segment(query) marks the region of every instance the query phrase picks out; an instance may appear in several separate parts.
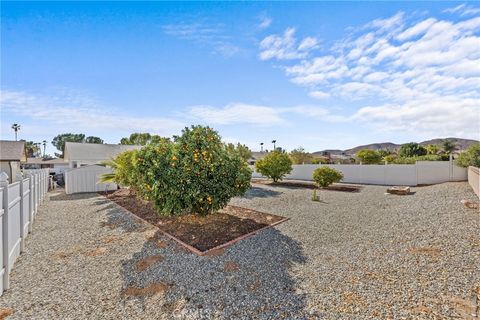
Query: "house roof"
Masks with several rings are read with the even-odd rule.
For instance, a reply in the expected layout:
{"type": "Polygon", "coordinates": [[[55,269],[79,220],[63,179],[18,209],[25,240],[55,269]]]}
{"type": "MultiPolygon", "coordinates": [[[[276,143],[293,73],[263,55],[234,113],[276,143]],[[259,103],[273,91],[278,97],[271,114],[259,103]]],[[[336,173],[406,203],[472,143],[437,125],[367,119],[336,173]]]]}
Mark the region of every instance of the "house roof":
{"type": "Polygon", "coordinates": [[[14,141],[0,140],[0,160],[5,161],[9,160],[12,161],[26,161],[25,142],[23,141],[14,141]]]}
{"type": "Polygon", "coordinates": [[[27,158],[26,164],[63,164],[68,165],[68,161],[67,163],[64,159],[58,158],[49,159],[37,158],[27,158]]]}
{"type": "Polygon", "coordinates": [[[104,161],[109,160],[115,157],[119,154],[123,152],[133,150],[137,150],[141,148],[141,146],[135,145],[102,144],[101,144],[66,142],[65,144],[64,161],[76,161],[80,160],[89,161],[104,161]]]}

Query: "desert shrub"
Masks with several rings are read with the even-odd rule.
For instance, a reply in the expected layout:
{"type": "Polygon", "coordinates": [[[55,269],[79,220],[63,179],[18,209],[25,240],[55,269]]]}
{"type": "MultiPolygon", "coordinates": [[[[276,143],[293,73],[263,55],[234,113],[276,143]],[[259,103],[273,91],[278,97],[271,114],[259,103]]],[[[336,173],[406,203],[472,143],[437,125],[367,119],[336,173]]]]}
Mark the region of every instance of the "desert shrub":
{"type": "Polygon", "coordinates": [[[113,182],[121,186],[130,186],[132,190],[136,190],[136,183],[138,176],[138,172],[135,159],[136,158],[137,150],[131,150],[119,154],[113,159],[111,161],[105,162],[103,164],[112,168],[112,173],[108,174],[104,174],[101,179],[102,182],[113,182]]]}
{"type": "Polygon", "coordinates": [[[255,167],[258,172],[276,182],[283,179],[284,177],[292,171],[292,162],[288,154],[279,151],[275,151],[267,154],[264,158],[259,160],[255,163],[255,167]]]}
{"type": "Polygon", "coordinates": [[[399,164],[415,164],[417,160],[417,158],[415,157],[397,157],[391,162],[388,163],[399,164]]]}
{"type": "Polygon", "coordinates": [[[327,187],[333,183],[340,182],[343,178],[343,174],[339,171],[326,166],[324,166],[317,168],[313,173],[313,179],[318,186],[323,188],[327,187]]]}
{"type": "Polygon", "coordinates": [[[252,152],[248,147],[248,146],[237,143],[237,145],[235,145],[232,143],[228,143],[226,146],[226,148],[228,152],[233,154],[236,153],[241,158],[245,161],[248,161],[252,156],[252,152]]]}
{"type": "Polygon", "coordinates": [[[460,154],[458,159],[457,160],[457,165],[464,167],[472,166],[476,167],[480,167],[480,143],[476,143],[476,144],[471,145],[468,149],[460,154]]]}
{"type": "Polygon", "coordinates": [[[382,160],[382,155],[378,152],[374,150],[366,149],[362,149],[364,150],[361,150],[356,154],[357,156],[363,164],[379,164],[382,160]]]}
{"type": "Polygon", "coordinates": [[[293,164],[304,164],[312,163],[313,157],[310,153],[306,152],[304,148],[303,147],[299,147],[299,148],[292,150],[289,154],[293,164]]]}
{"type": "Polygon", "coordinates": [[[312,157],[311,163],[314,164],[327,164],[327,160],[323,158],[314,157],[313,159],[312,157]]]}
{"type": "Polygon", "coordinates": [[[400,148],[398,153],[399,157],[405,158],[409,157],[422,156],[427,154],[427,149],[417,143],[411,142],[412,143],[403,144],[400,148]]]}
{"type": "Polygon", "coordinates": [[[183,130],[181,136],[175,137],[172,143],[167,143],[150,144],[144,147],[138,152],[137,161],[138,170],[142,173],[138,183],[145,198],[153,201],[159,213],[167,215],[190,213],[205,215],[218,210],[226,206],[232,197],[242,195],[250,188],[251,171],[245,161],[236,153],[229,153],[217,132],[208,127],[193,126],[183,130]]]}

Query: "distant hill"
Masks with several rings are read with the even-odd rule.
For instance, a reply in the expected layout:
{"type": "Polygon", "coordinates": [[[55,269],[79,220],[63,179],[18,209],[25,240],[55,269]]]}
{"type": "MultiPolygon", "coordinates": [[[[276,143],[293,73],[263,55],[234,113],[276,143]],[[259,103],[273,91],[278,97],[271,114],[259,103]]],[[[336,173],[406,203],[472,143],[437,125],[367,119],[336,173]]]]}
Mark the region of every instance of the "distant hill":
{"type": "MultiPolygon", "coordinates": [[[[402,144],[397,144],[389,142],[384,142],[382,143],[375,143],[364,145],[358,146],[350,149],[342,150],[335,149],[333,150],[325,150],[314,152],[313,155],[321,155],[325,152],[329,152],[330,154],[335,155],[347,154],[352,155],[363,149],[380,150],[398,150],[402,144]]],[[[425,146],[429,144],[440,145],[446,140],[453,142],[456,146],[458,150],[462,150],[466,149],[471,145],[479,142],[478,140],[464,139],[451,137],[443,139],[439,138],[421,142],[418,144],[425,146]]]]}

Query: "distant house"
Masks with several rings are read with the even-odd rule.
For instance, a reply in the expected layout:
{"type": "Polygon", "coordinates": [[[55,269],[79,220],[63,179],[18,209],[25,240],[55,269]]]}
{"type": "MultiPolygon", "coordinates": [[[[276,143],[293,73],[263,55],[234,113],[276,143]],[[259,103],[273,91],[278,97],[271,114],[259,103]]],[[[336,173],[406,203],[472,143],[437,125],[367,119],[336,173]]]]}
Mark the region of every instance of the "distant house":
{"type": "Polygon", "coordinates": [[[62,173],[69,168],[69,163],[63,159],[59,158],[50,159],[36,158],[27,158],[26,162],[22,163],[22,167],[25,169],[39,169],[48,168],[50,173],[58,174],[62,173]]]}
{"type": "Polygon", "coordinates": [[[64,161],[68,163],[68,168],[75,168],[83,166],[97,164],[111,160],[121,153],[127,151],[140,149],[142,146],[134,145],[101,144],[87,143],[66,142],[64,152],[64,161]]]}
{"type": "Polygon", "coordinates": [[[14,182],[17,181],[16,176],[19,171],[20,173],[21,165],[21,161],[26,161],[26,157],[25,144],[23,141],[12,141],[0,140],[0,171],[7,173],[9,177],[10,182],[14,182]]]}
{"type": "Polygon", "coordinates": [[[259,160],[265,157],[268,153],[267,151],[260,152],[256,152],[254,151],[251,156],[250,159],[247,160],[248,164],[253,165],[259,160]]]}

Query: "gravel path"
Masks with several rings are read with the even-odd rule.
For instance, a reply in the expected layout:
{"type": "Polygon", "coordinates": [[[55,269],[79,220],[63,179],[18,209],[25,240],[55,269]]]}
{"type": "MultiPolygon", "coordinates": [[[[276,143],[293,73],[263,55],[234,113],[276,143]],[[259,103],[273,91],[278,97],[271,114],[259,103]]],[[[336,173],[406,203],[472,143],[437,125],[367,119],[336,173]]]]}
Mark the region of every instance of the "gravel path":
{"type": "Polygon", "coordinates": [[[41,208],[34,226],[34,231],[26,241],[26,250],[17,261],[11,279],[11,289],[0,298],[0,308],[11,308],[14,312],[10,319],[234,319],[343,319],[388,318],[401,319],[474,318],[480,296],[480,214],[461,205],[460,199],[474,199],[474,195],[466,183],[446,183],[441,185],[413,188],[415,194],[407,196],[384,195],[385,187],[367,186],[358,193],[324,191],[319,194],[323,202],[311,202],[311,190],[264,186],[254,186],[244,198],[233,199],[232,204],[290,217],[289,221],[238,243],[217,255],[198,257],[159,235],[155,228],[135,219],[111,202],[94,194],[67,196],[54,192],[41,208]]]}

